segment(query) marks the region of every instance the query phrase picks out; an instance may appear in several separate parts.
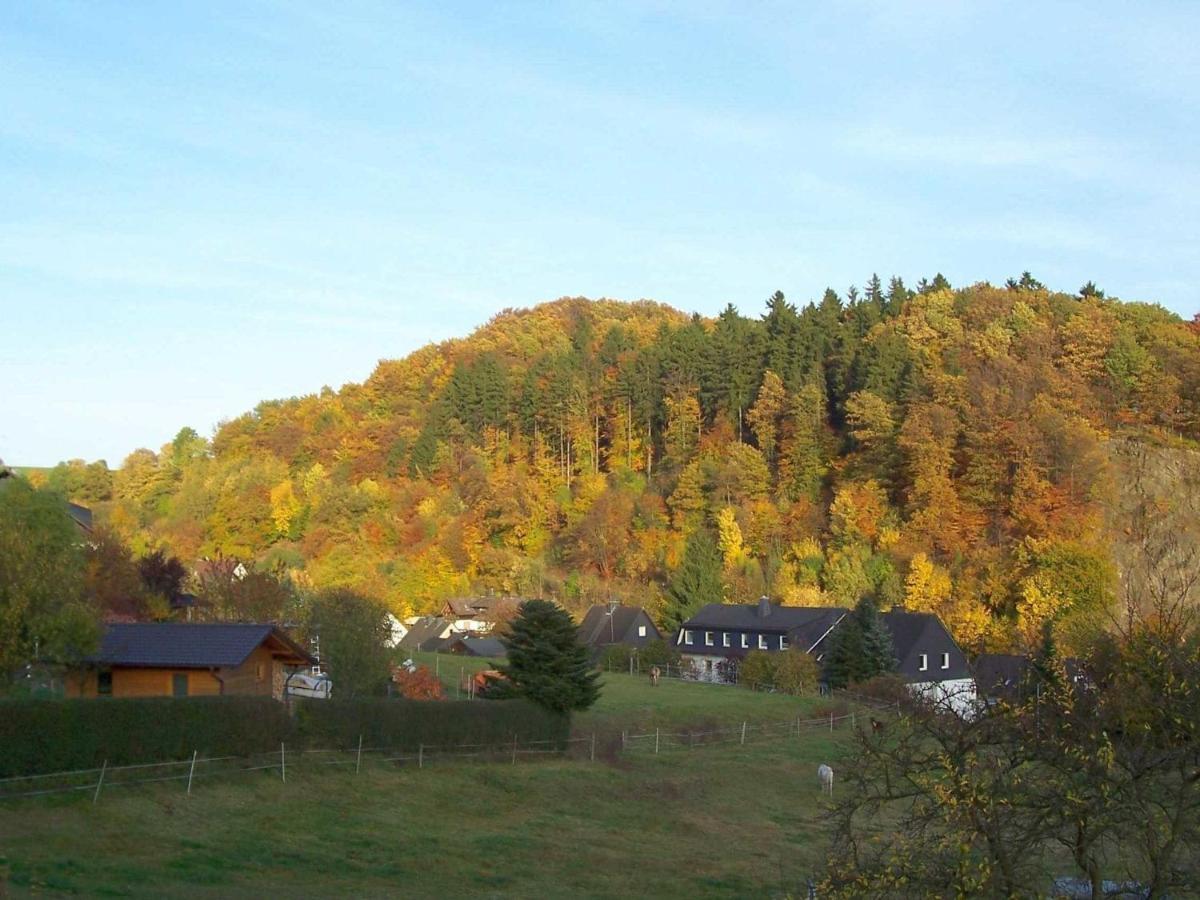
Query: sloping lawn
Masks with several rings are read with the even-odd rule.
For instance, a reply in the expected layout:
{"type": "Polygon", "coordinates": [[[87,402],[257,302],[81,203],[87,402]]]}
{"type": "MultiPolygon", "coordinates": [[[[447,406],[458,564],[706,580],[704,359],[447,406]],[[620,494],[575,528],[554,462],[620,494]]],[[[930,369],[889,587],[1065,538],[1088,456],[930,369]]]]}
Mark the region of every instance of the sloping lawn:
{"type": "Polygon", "coordinates": [[[798,738],[673,750],[658,756],[642,751],[613,759],[480,764],[438,764],[398,769],[374,761],[359,775],[290,765],[286,785],[275,774],[255,773],[202,783],[188,799],[179,784],[112,789],[94,807],[87,796],[8,801],[0,808],[0,857],[7,856],[9,891],[15,896],[72,894],[145,897],[340,896],[623,897],[729,897],[802,895],[806,879],[817,872],[825,850],[815,766],[836,760],[848,732],[813,730],[798,738]]]}

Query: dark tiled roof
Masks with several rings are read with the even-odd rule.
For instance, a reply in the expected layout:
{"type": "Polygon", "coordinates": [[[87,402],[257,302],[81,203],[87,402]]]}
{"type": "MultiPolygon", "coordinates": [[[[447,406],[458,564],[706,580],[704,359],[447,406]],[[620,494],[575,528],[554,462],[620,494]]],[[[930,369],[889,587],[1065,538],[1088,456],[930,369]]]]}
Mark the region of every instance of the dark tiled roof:
{"type": "Polygon", "coordinates": [[[72,519],[82,528],[87,531],[91,531],[93,527],[93,518],[92,511],[88,508],[72,502],[68,502],[67,506],[67,510],[72,519]]]}
{"type": "Polygon", "coordinates": [[[501,640],[494,638],[461,637],[448,642],[446,649],[453,650],[454,646],[461,645],[466,655],[491,658],[500,658],[506,656],[506,649],[501,640]]]}
{"type": "Polygon", "coordinates": [[[977,687],[980,694],[989,695],[1015,695],[1026,677],[1030,665],[1027,657],[1013,654],[981,654],[976,660],[974,668],[977,687]]]}
{"type": "MultiPolygon", "coordinates": [[[[711,604],[702,608],[684,624],[683,628],[697,632],[710,631],[755,634],[786,635],[791,646],[807,651],[814,647],[848,611],[842,607],[793,607],[761,603],[752,605],[711,604]]],[[[720,656],[743,656],[747,651],[736,644],[726,649],[718,639],[712,647],[696,643],[689,648],[676,635],[676,643],[683,652],[720,656]]]]}
{"type": "Polygon", "coordinates": [[[440,649],[440,645],[444,640],[442,635],[451,626],[448,621],[440,617],[423,617],[412,624],[397,646],[410,651],[440,649]]]}
{"type": "Polygon", "coordinates": [[[104,633],[99,652],[86,660],[90,663],[134,667],[167,667],[188,668],[235,667],[242,664],[252,652],[272,637],[286,646],[291,653],[307,662],[313,661],[310,655],[274,626],[266,624],[245,624],[136,623],[109,625],[104,633]]]}
{"type": "Polygon", "coordinates": [[[880,615],[891,635],[899,674],[916,681],[942,681],[969,678],[971,674],[966,658],[938,617],[931,613],[910,612],[905,610],[893,609],[880,615]],[[949,654],[949,668],[941,669],[941,656],[944,652],[949,654]],[[919,661],[920,654],[927,654],[927,670],[921,671],[919,661]]]}
{"type": "Polygon", "coordinates": [[[609,616],[609,605],[597,605],[590,608],[579,627],[579,637],[582,643],[590,645],[603,645],[621,642],[643,611],[640,607],[613,606],[609,616]]]}

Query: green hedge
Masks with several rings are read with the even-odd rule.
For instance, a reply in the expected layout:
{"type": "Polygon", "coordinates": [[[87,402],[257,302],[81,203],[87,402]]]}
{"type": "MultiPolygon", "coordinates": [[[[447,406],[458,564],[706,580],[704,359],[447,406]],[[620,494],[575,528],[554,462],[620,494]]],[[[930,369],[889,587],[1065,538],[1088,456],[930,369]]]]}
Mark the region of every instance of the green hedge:
{"type": "Polygon", "coordinates": [[[524,700],[464,701],[440,702],[366,698],[350,700],[306,700],[296,704],[296,727],[309,746],[352,749],[361,735],[365,746],[415,750],[419,744],[438,746],[462,744],[506,744],[516,735],[523,742],[538,740],[562,741],[568,735],[569,719],[554,714],[524,700]]]}
{"type": "Polygon", "coordinates": [[[285,707],[269,698],[243,697],[198,697],[190,698],[70,699],[0,700],[0,777],[98,767],[107,759],[110,766],[185,759],[196,749],[203,755],[233,755],[277,749],[281,735],[287,735],[290,725],[285,707]]]}
{"type": "Polygon", "coordinates": [[[560,741],[566,737],[570,722],[522,700],[496,701],[423,702],[378,698],[296,701],[292,717],[283,705],[268,698],[238,697],[173,698],[34,700],[0,700],[0,777],[93,768],[107,760],[111,766],[187,759],[195,749],[203,755],[239,755],[276,750],[282,740],[292,747],[347,748],[356,746],[361,733],[365,746],[411,749],[424,745],[508,743],[515,733],[522,742],[537,740],[560,741]]]}

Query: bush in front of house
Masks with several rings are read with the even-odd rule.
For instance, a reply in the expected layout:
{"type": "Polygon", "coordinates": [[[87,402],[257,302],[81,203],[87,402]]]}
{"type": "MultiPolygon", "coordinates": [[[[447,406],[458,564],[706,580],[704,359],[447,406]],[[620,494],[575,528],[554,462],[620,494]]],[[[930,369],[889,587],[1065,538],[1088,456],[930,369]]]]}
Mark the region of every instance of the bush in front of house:
{"type": "Polygon", "coordinates": [[[779,655],[774,674],[774,683],[776,690],[787,694],[798,695],[813,693],[817,690],[821,674],[819,665],[811,655],[801,650],[790,650],[779,655]]]}
{"type": "Polygon", "coordinates": [[[675,648],[662,639],[655,639],[638,648],[622,644],[616,644],[605,647],[601,653],[598,662],[601,668],[607,671],[629,671],[631,658],[635,661],[636,670],[645,673],[653,666],[678,668],[681,656],[675,648]]]}
{"type": "Polygon", "coordinates": [[[755,690],[774,687],[779,654],[756,650],[752,650],[743,660],[739,668],[739,683],[755,690]]]}

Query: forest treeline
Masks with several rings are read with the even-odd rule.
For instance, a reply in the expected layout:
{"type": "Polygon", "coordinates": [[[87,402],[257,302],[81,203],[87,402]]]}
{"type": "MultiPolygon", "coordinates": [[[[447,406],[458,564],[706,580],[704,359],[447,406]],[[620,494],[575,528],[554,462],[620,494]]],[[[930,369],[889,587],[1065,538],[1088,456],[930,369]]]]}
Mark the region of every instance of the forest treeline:
{"type": "Polygon", "coordinates": [[[767,594],[787,604],[852,604],[864,595],[940,614],[970,649],[1031,646],[1052,622],[1065,642],[1112,609],[1119,585],[1105,517],[1117,489],[1107,445],[1114,436],[1184,446],[1200,438],[1200,327],[1153,304],[1116,302],[1088,283],[1078,294],[1053,293],[1027,274],[1003,287],[980,284],[955,290],[940,276],[912,291],[896,278],[797,307],[777,292],[757,318],[729,306],[712,320],[654,303],[569,299],[500,314],[469,337],[422,348],[403,359],[382,361],[364,383],[273,402],[220,425],[210,441],[187,427],[159,451],[137,450],[116,470],[75,460],[49,471],[48,482],[87,504],[140,553],[160,548],[185,560],[226,556],[287,573],[300,587],[346,587],[381,598],[399,614],[430,612],[447,596],[486,591],[556,598],[571,608],[610,598],[646,604],[668,621],[679,614],[680,583],[707,584],[731,603],[767,594]]]}

